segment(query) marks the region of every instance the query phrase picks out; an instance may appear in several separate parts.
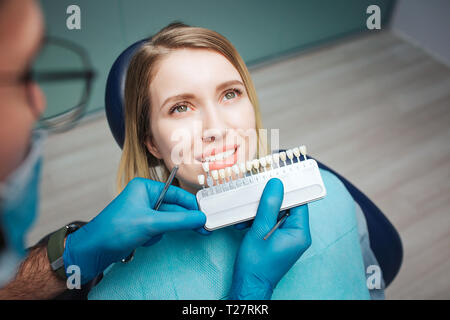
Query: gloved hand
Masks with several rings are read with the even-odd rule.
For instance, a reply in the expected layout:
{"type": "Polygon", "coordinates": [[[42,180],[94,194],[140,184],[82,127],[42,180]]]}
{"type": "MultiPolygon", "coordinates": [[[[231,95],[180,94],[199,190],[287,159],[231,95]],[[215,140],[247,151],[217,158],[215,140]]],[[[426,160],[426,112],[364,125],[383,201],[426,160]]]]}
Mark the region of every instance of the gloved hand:
{"type": "Polygon", "coordinates": [[[170,186],[158,211],[152,210],[160,193],[163,189],[164,183],[142,178],[136,178],[129,182],[125,189],[98,215],[90,222],[78,230],[68,235],[66,239],[63,258],[66,270],[69,265],[76,265],[80,267],[82,285],[86,283],[105,270],[109,265],[126,257],[136,248],[143,245],[147,246],[159,241],[163,233],[170,231],[199,228],[205,224],[206,216],[198,208],[195,196],[184,190],[175,186],[170,186]]]}
{"type": "Polygon", "coordinates": [[[282,182],[275,178],[270,180],[266,185],[261,198],[256,216],[251,227],[243,239],[235,262],[232,286],[229,299],[270,299],[273,291],[280,280],[310,246],[311,240],[309,225],[309,214],[307,204],[290,209],[290,215],[267,240],[263,239],[276,223],[283,199],[284,190],[282,182]]]}

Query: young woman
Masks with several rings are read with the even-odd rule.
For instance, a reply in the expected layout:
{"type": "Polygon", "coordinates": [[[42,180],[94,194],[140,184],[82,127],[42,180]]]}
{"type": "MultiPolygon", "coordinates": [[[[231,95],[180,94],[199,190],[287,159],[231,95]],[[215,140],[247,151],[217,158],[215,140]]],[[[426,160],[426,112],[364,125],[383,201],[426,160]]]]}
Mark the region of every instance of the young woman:
{"type": "MultiPolygon", "coordinates": [[[[160,31],[138,50],[129,65],[125,91],[125,139],[117,184],[120,192],[135,176],[164,181],[175,164],[180,166],[175,180],[178,186],[194,194],[199,188],[198,175],[203,174],[202,163],[207,161],[210,170],[220,169],[264,155],[268,151],[264,135],[259,135],[262,127],[258,101],[250,75],[241,57],[229,41],[215,31],[173,23],[160,31]]],[[[150,247],[137,249],[134,260],[126,264],[116,263],[106,272],[103,280],[90,293],[90,299],[228,299],[233,279],[233,268],[238,251],[246,231],[229,227],[212,232],[207,238],[194,232],[181,232],[165,235],[160,242],[150,247]]],[[[312,244],[277,285],[272,297],[288,299],[316,298],[321,299],[370,298],[366,283],[365,270],[358,237],[355,203],[341,182],[329,172],[321,171],[328,193],[326,198],[308,205],[309,210],[312,244]]]]}

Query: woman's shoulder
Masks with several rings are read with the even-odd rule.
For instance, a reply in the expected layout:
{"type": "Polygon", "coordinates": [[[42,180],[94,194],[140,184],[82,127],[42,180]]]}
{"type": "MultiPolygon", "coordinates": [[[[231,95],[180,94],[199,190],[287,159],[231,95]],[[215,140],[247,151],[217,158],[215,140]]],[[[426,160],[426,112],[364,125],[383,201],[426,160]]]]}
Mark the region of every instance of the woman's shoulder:
{"type": "Polygon", "coordinates": [[[319,169],[326,189],[326,196],[322,199],[309,203],[310,221],[311,229],[321,241],[323,246],[326,247],[351,231],[357,229],[356,210],[355,203],[353,198],[339,178],[328,170],[319,169]]]}

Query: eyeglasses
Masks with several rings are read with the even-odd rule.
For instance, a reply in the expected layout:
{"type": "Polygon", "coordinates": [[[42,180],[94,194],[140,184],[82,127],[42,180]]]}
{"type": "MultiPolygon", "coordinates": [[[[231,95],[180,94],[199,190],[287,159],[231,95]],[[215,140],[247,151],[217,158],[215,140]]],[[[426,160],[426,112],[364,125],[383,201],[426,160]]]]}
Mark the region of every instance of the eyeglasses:
{"type": "MultiPolygon", "coordinates": [[[[95,77],[95,73],[86,51],[80,46],[67,40],[53,37],[44,39],[42,47],[39,53],[24,73],[18,76],[9,74],[0,74],[0,85],[11,85],[24,84],[29,88],[27,84],[36,83],[41,89],[46,96],[47,104],[46,110],[37,123],[36,127],[53,131],[64,131],[72,128],[85,113],[90,95],[92,82],[95,77]]],[[[35,102],[31,99],[29,89],[27,89],[27,96],[31,107],[36,110],[35,102]]]]}

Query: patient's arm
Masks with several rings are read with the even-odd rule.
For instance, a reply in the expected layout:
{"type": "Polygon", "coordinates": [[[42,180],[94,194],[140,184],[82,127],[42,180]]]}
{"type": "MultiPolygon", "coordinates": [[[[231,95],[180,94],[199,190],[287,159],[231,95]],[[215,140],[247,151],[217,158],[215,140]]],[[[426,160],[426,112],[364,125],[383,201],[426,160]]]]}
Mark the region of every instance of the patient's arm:
{"type": "Polygon", "coordinates": [[[4,287],[0,289],[0,300],[13,299],[50,299],[61,293],[66,289],[66,285],[65,281],[59,278],[55,272],[51,269],[45,244],[41,244],[30,249],[28,257],[23,261],[14,280],[13,280],[4,287]]]}

